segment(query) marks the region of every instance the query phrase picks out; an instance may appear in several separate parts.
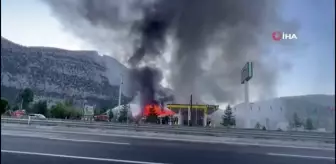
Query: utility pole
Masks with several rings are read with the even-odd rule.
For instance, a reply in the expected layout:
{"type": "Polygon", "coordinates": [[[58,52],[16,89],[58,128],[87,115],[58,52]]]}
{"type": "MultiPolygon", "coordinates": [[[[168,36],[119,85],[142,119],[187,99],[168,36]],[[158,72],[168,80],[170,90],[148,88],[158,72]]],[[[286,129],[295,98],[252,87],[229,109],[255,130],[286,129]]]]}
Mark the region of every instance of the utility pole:
{"type": "Polygon", "coordinates": [[[192,104],[192,93],[190,96],[190,106],[188,112],[188,125],[191,126],[191,118],[192,104]]]}
{"type": "Polygon", "coordinates": [[[120,74],[120,80],[119,89],[119,93],[118,106],[122,105],[121,104],[121,94],[122,90],[123,78],[122,74],[120,74]]]}
{"type": "Polygon", "coordinates": [[[121,96],[122,90],[123,78],[121,73],[120,72],[120,76],[119,91],[118,106],[118,110],[119,108],[117,116],[117,121],[119,119],[121,110],[123,110],[121,106],[121,96]]]}
{"type": "Polygon", "coordinates": [[[21,100],[20,106],[20,110],[24,109],[23,108],[23,97],[21,100]]]}
{"type": "Polygon", "coordinates": [[[130,104],[129,104],[125,107],[127,107],[127,113],[126,120],[127,118],[127,123],[128,125],[129,121],[128,115],[129,117],[130,104]]]}

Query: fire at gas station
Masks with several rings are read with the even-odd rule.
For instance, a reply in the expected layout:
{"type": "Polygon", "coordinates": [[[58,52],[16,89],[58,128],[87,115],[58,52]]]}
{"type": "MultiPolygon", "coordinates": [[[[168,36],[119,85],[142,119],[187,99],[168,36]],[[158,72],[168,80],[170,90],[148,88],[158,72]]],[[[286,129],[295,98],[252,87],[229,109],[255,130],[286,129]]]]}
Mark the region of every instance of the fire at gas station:
{"type": "Polygon", "coordinates": [[[219,109],[219,105],[197,104],[192,104],[192,95],[191,98],[191,103],[189,104],[167,104],[165,109],[163,104],[161,105],[157,103],[153,103],[145,105],[143,112],[143,119],[145,120],[152,115],[156,115],[158,119],[158,123],[162,124],[163,122],[165,123],[181,125],[190,126],[205,126],[209,125],[210,120],[208,116],[219,109]]]}
{"type": "Polygon", "coordinates": [[[178,125],[198,126],[207,126],[209,123],[210,119],[208,119],[208,115],[209,115],[218,110],[219,106],[217,105],[194,104],[193,104],[168,104],[167,107],[171,110],[178,114],[177,115],[178,125]]]}

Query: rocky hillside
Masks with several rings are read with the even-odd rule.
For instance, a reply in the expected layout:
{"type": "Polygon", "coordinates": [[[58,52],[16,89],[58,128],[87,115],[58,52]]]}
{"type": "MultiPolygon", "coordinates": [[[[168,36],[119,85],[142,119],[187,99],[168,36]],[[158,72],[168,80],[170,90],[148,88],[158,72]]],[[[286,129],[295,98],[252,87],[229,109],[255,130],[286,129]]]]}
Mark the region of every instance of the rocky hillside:
{"type": "Polygon", "coordinates": [[[119,89],[120,73],[122,73],[124,78],[123,93],[124,97],[123,100],[130,101],[131,93],[127,90],[128,76],[129,70],[123,65],[113,58],[108,56],[102,56],[94,51],[71,51],[62,49],[46,47],[27,47],[16,44],[2,37],[1,42],[1,96],[14,101],[21,89],[27,87],[32,88],[37,96],[48,97],[54,99],[65,99],[70,97],[76,100],[86,100],[88,103],[100,106],[109,106],[117,103],[119,89]]]}

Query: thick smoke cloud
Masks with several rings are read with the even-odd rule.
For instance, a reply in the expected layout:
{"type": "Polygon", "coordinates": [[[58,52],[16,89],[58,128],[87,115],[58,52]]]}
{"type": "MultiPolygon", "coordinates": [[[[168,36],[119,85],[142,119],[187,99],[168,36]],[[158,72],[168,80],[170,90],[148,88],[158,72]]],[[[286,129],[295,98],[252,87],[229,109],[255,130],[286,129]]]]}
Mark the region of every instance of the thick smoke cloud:
{"type": "Polygon", "coordinates": [[[89,0],[45,0],[55,15],[67,30],[93,45],[98,49],[108,52],[121,61],[129,61],[132,66],[155,61],[164,61],[162,55],[166,50],[166,37],[170,35],[174,39],[173,51],[169,53],[170,58],[169,65],[157,64],[156,67],[162,70],[168,70],[165,78],[173,89],[177,100],[186,103],[191,92],[198,101],[233,102],[242,98],[242,87],[240,83],[240,70],[247,61],[254,62],[255,77],[251,80],[252,90],[259,96],[271,96],[274,92],[279,71],[283,63],[274,56],[268,55],[271,53],[270,46],[273,43],[271,39],[271,31],[280,30],[296,32],[298,26],[293,22],[283,21],[277,13],[282,7],[280,1],[274,0],[165,0],[99,0],[95,1],[89,0]],[[153,23],[156,28],[148,30],[147,26],[153,19],[158,21],[153,23]]]}
{"type": "Polygon", "coordinates": [[[140,44],[135,49],[134,53],[128,61],[132,67],[132,71],[131,78],[135,82],[131,85],[138,85],[141,96],[141,100],[142,106],[154,103],[156,92],[156,90],[159,86],[159,84],[162,79],[159,78],[161,74],[159,70],[147,66],[138,68],[138,65],[142,60],[145,56],[151,56],[151,59],[160,54],[165,45],[165,38],[167,29],[169,25],[168,17],[165,17],[161,11],[154,6],[150,6],[144,9],[144,16],[143,20],[134,26],[135,32],[139,34],[140,38],[140,44]]]}
{"type": "Polygon", "coordinates": [[[161,12],[161,10],[157,9],[155,5],[150,7],[144,9],[144,17],[142,21],[137,24],[133,25],[134,32],[139,34],[140,38],[140,44],[138,48],[137,46],[135,52],[132,56],[129,61],[133,66],[138,64],[143,58],[146,55],[151,55],[153,59],[156,55],[160,55],[165,45],[165,42],[166,32],[169,26],[170,20],[169,22],[169,17],[165,17],[164,13],[161,12]]]}
{"type": "Polygon", "coordinates": [[[141,106],[143,106],[147,104],[153,103],[155,99],[155,96],[156,90],[159,86],[158,87],[160,80],[161,82],[161,72],[157,69],[152,68],[147,66],[145,67],[137,68],[133,68],[131,71],[131,79],[137,83],[133,83],[133,87],[134,86],[138,87],[133,89],[133,90],[138,91],[140,91],[140,99],[141,106]]]}

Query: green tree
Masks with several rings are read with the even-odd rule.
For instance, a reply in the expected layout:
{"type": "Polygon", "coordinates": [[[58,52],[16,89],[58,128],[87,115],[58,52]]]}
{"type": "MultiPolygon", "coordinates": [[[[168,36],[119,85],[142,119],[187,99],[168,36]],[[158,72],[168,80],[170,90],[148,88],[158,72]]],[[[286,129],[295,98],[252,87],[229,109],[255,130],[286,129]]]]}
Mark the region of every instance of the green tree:
{"type": "Polygon", "coordinates": [[[67,113],[66,106],[62,103],[57,103],[57,104],[51,107],[50,113],[52,117],[57,118],[63,119],[68,115],[67,113]]]}
{"type": "Polygon", "coordinates": [[[72,119],[77,119],[81,117],[82,115],[81,111],[77,109],[73,106],[71,106],[67,103],[57,103],[56,105],[51,108],[50,113],[52,117],[56,118],[65,119],[65,118],[72,119]]]}
{"type": "Polygon", "coordinates": [[[93,112],[94,112],[94,115],[99,115],[103,113],[101,109],[99,108],[95,108],[93,112]]]}
{"type": "Polygon", "coordinates": [[[20,109],[19,105],[15,104],[17,105],[12,106],[11,110],[14,111],[19,110],[20,109]]]}
{"type": "Polygon", "coordinates": [[[261,126],[259,122],[257,122],[255,126],[255,129],[261,129],[261,126]]]}
{"type": "Polygon", "coordinates": [[[12,111],[11,110],[12,108],[10,104],[8,103],[5,113],[6,114],[9,116],[10,116],[12,111]]]}
{"type": "Polygon", "coordinates": [[[121,122],[126,122],[128,118],[128,115],[129,105],[126,104],[122,105],[122,106],[119,112],[119,114],[118,121],[121,122]]]}
{"type": "Polygon", "coordinates": [[[72,100],[70,102],[69,100],[66,104],[65,102],[66,116],[66,117],[70,119],[77,119],[82,118],[80,117],[84,114],[82,114],[82,110],[77,109],[73,104],[74,104],[72,100]]]}
{"type": "Polygon", "coordinates": [[[69,106],[73,106],[74,105],[74,101],[71,97],[71,99],[67,99],[64,103],[64,105],[69,106]]]}
{"type": "Polygon", "coordinates": [[[314,129],[313,124],[313,122],[311,118],[307,118],[309,119],[306,119],[305,128],[307,130],[313,130],[314,129]]]}
{"type": "Polygon", "coordinates": [[[20,97],[22,102],[22,108],[24,109],[28,109],[31,102],[33,102],[34,98],[34,94],[32,90],[29,88],[25,88],[21,94],[20,93],[20,97]]]}
{"type": "Polygon", "coordinates": [[[230,106],[229,104],[224,112],[224,115],[222,117],[222,123],[220,123],[224,126],[234,126],[236,125],[235,118],[233,114],[232,109],[230,106]]]}
{"type": "Polygon", "coordinates": [[[112,121],[113,117],[114,117],[112,109],[111,110],[110,109],[108,113],[109,119],[109,121],[112,121]]]}
{"type": "Polygon", "coordinates": [[[103,106],[102,108],[101,106],[101,111],[102,109],[103,113],[108,111],[109,109],[109,107],[107,106],[103,106]]]}
{"type": "Polygon", "coordinates": [[[9,108],[9,105],[7,100],[3,98],[1,98],[0,106],[1,110],[0,108],[1,112],[1,115],[5,113],[9,108]]]}
{"type": "Polygon", "coordinates": [[[66,118],[73,119],[77,119],[81,118],[82,114],[80,110],[79,110],[73,106],[66,106],[66,118]]]}
{"type": "Polygon", "coordinates": [[[296,128],[297,128],[302,126],[302,122],[297,113],[295,112],[293,115],[293,127],[296,128]]]}
{"type": "Polygon", "coordinates": [[[41,114],[47,117],[48,116],[48,112],[47,101],[39,101],[35,103],[32,108],[35,114],[36,113],[41,114]]]}
{"type": "Polygon", "coordinates": [[[158,121],[158,115],[154,109],[155,108],[150,108],[149,113],[146,119],[146,122],[155,123],[158,121]]]}

